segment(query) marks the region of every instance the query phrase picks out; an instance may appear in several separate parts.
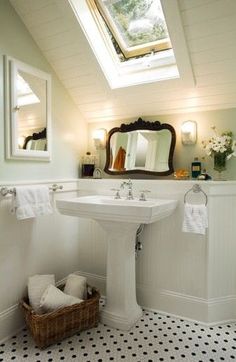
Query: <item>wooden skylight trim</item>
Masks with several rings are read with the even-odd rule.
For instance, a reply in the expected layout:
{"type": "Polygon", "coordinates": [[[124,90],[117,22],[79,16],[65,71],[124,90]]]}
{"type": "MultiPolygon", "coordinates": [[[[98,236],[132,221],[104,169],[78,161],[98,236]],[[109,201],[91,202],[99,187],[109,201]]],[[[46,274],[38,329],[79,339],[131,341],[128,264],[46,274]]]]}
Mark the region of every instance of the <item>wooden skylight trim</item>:
{"type": "MultiPolygon", "coordinates": [[[[94,18],[103,34],[103,35],[107,41],[108,37],[110,40],[106,27],[104,23],[106,23],[119,46],[126,59],[132,58],[132,57],[144,55],[149,53],[154,52],[162,51],[171,49],[172,47],[169,37],[161,40],[154,41],[139,45],[127,47],[114,22],[112,18],[109,13],[104,6],[101,6],[100,2],[96,0],[87,0],[88,5],[94,17],[94,18]]],[[[113,46],[112,42],[108,43],[113,46]]]]}

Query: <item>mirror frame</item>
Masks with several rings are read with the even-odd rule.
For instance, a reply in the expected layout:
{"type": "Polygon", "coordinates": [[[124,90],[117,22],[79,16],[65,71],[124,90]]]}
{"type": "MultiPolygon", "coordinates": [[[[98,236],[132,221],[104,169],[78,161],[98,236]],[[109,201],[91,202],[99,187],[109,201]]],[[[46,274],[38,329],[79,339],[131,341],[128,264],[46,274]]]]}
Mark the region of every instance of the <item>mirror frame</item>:
{"type": "Polygon", "coordinates": [[[158,121],[151,122],[145,121],[141,118],[138,118],[138,120],[132,123],[128,124],[123,124],[119,127],[112,128],[109,132],[106,144],[106,163],[104,169],[106,173],[111,175],[132,174],[146,174],[160,176],[166,176],[171,174],[174,172],[173,163],[173,157],[176,141],[176,134],[174,128],[170,124],[164,123],[162,124],[158,121]],[[145,130],[158,131],[164,129],[170,130],[171,136],[171,141],[169,154],[168,163],[169,169],[166,171],[158,172],[138,169],[132,170],[116,171],[112,171],[109,169],[110,161],[110,141],[113,134],[117,132],[125,133],[136,130],[145,130]]]}
{"type": "Polygon", "coordinates": [[[10,56],[4,56],[4,73],[5,77],[4,81],[5,91],[5,141],[6,158],[15,160],[38,161],[51,161],[51,75],[43,71],[33,67],[10,56]],[[17,139],[17,109],[18,111],[16,96],[16,76],[18,70],[20,70],[31,75],[33,75],[46,81],[46,118],[47,140],[47,151],[41,151],[21,149],[18,148],[17,139]]]}

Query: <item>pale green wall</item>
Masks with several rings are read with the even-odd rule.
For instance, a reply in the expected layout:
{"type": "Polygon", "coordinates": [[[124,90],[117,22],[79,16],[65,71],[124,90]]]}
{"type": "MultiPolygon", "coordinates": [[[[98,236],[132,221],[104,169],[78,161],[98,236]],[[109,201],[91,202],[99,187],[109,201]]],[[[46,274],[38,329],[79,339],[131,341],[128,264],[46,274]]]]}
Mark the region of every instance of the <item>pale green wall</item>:
{"type": "MultiPolygon", "coordinates": [[[[219,110],[194,113],[187,113],[166,115],[154,116],[149,116],[141,117],[145,120],[153,121],[158,120],[162,123],[169,123],[175,128],[177,140],[174,157],[174,165],[175,169],[180,168],[184,168],[189,169],[192,161],[196,155],[200,158],[204,156],[206,160],[204,163],[209,173],[214,176],[215,174],[212,167],[213,166],[213,162],[211,158],[206,156],[201,144],[202,140],[208,139],[212,134],[211,126],[215,125],[220,132],[230,130],[233,132],[236,140],[236,108],[232,108],[234,109],[219,110]],[[196,145],[183,146],[181,142],[181,135],[180,130],[182,122],[187,120],[195,120],[198,125],[198,140],[196,145]]],[[[95,128],[105,128],[109,131],[111,128],[119,126],[122,123],[127,123],[135,121],[135,119],[129,119],[127,120],[120,120],[115,122],[93,123],[89,123],[89,136],[90,142],[89,146],[90,150],[93,150],[92,133],[95,128]]],[[[227,163],[227,170],[224,174],[227,179],[236,180],[236,157],[232,157],[227,163]]],[[[105,155],[103,151],[102,158],[102,162],[100,166],[103,167],[105,155]]],[[[105,177],[109,177],[108,175],[104,175],[105,177]]],[[[137,115],[137,117],[141,115],[137,115]]]]}
{"type": "Polygon", "coordinates": [[[87,126],[82,117],[78,109],[66,92],[30,35],[28,31],[10,4],[9,0],[0,0],[0,182],[19,180],[69,178],[78,177],[78,164],[81,154],[85,152],[87,140],[87,126]],[[31,65],[49,73],[52,75],[52,135],[53,139],[52,152],[52,161],[48,163],[46,162],[39,162],[19,161],[5,160],[4,137],[4,98],[3,79],[4,75],[3,62],[3,55],[8,55],[31,65]]]}

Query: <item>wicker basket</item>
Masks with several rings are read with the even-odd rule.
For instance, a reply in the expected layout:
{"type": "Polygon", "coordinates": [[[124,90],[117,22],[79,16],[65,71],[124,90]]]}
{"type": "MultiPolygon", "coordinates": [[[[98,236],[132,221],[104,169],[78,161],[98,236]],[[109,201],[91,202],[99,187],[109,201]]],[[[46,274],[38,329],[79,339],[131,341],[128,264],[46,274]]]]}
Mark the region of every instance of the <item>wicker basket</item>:
{"type": "Polygon", "coordinates": [[[42,349],[48,347],[48,346],[74,334],[79,331],[94,327],[98,325],[99,317],[99,304],[100,294],[98,290],[94,288],[92,288],[91,294],[88,294],[88,299],[78,304],[61,308],[53,312],[40,315],[35,312],[29,304],[28,298],[23,299],[20,303],[23,309],[26,324],[30,331],[37,346],[42,349]]]}

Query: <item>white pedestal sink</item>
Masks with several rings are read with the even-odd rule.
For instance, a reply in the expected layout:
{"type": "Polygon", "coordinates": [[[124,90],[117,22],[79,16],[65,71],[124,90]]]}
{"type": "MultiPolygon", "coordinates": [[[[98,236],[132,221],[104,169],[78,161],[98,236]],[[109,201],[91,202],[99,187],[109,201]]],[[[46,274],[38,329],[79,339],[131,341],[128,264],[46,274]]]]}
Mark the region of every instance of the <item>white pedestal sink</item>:
{"type": "Polygon", "coordinates": [[[104,323],[112,327],[124,330],[129,330],[142,314],[142,311],[136,300],[135,263],[135,244],[136,232],[140,224],[148,224],[154,222],[170,215],[175,209],[177,204],[177,200],[170,200],[152,199],[147,201],[116,199],[109,196],[94,195],[96,196],[86,196],[70,199],[56,201],[57,207],[62,214],[94,219],[105,229],[108,235],[107,275],[106,294],[107,292],[106,305],[102,312],[101,318],[104,323]]]}

